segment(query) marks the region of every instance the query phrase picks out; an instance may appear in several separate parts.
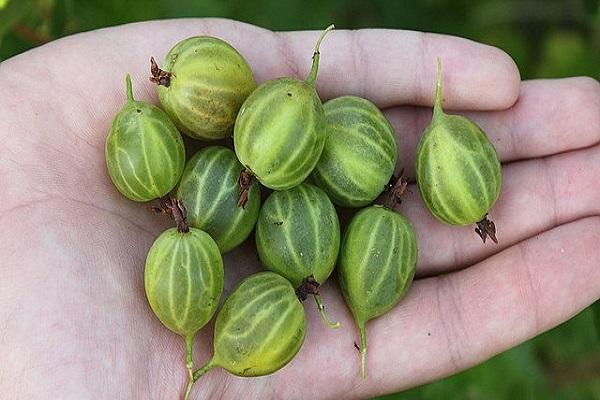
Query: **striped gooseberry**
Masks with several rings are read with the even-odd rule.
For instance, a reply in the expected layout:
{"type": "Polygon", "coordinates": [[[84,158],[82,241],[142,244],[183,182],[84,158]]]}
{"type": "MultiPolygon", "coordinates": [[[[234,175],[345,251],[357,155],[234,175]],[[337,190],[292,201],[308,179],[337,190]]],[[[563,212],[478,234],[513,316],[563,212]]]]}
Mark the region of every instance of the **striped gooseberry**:
{"type": "Polygon", "coordinates": [[[241,54],[228,43],[218,38],[207,36],[197,36],[185,39],[177,43],[168,53],[161,68],[151,58],[151,81],[157,84],[158,95],[161,105],[180,130],[193,138],[205,140],[221,139],[231,135],[234,122],[239,109],[243,102],[257,86],[251,69],[241,54]]]}
{"type": "Polygon", "coordinates": [[[360,207],[369,204],[379,196],[393,174],[398,155],[397,145],[393,127],[379,109],[368,100],[354,96],[343,96],[325,102],[324,108],[328,131],[322,154],[311,175],[313,182],[323,189],[335,204],[345,207],[360,207]]]}
{"type": "Polygon", "coordinates": [[[340,246],[340,226],[335,208],[325,193],[313,184],[303,183],[293,188],[283,191],[274,191],[266,200],[260,211],[256,229],[256,245],[260,260],[266,269],[276,272],[289,280],[294,287],[300,287],[304,282],[313,284],[305,286],[311,290],[301,296],[312,294],[324,321],[331,328],[338,328],[340,324],[331,322],[325,313],[318,289],[319,285],[323,284],[331,274],[335,266],[340,246]]]}
{"type": "Polygon", "coordinates": [[[184,203],[187,211],[187,220],[190,225],[203,230],[210,234],[219,247],[222,253],[229,251],[244,241],[251,233],[258,217],[260,205],[260,189],[258,183],[254,184],[248,189],[246,208],[237,207],[239,195],[238,177],[243,169],[232,150],[221,146],[210,146],[202,149],[188,161],[180,181],[177,187],[175,196],[184,203]]]}
{"type": "Polygon", "coordinates": [[[478,224],[475,230],[485,244],[487,236],[497,244],[495,224],[486,216],[498,198],[501,187],[501,166],[495,148],[481,128],[463,116],[446,114],[442,108],[442,71],[441,60],[438,58],[438,74],[433,115],[432,120],[426,129],[417,148],[416,159],[416,179],[421,197],[429,210],[439,221],[452,225],[461,225],[478,224]]]}
{"type": "Polygon", "coordinates": [[[185,397],[188,398],[193,382],[193,366],[192,347],[195,334],[212,318],[219,304],[224,284],[224,272],[223,261],[218,246],[206,232],[196,228],[189,228],[185,220],[185,210],[180,202],[173,201],[168,204],[178,224],[178,228],[171,228],[163,232],[151,246],[146,259],[144,277],[146,295],[151,308],[162,324],[185,339],[186,347],[186,366],[190,375],[185,397]]]}
{"type": "MultiPolygon", "coordinates": [[[[321,34],[315,47],[311,71],[305,80],[289,77],[272,79],[260,85],[244,102],[236,119],[234,130],[234,143],[236,155],[246,169],[243,174],[256,178],[266,187],[276,190],[283,190],[291,188],[303,182],[313,169],[322,152],[326,134],[326,125],[323,106],[315,88],[319,63],[319,49],[322,39],[333,28],[333,24],[321,34]]],[[[241,178],[242,183],[249,180],[241,178]]]]}
{"type": "Polygon", "coordinates": [[[374,205],[363,209],[353,216],[343,236],[338,263],[339,281],[342,292],[358,326],[360,335],[361,369],[362,380],[366,379],[366,354],[367,350],[366,323],[390,310],[403,298],[413,279],[416,267],[417,253],[416,237],[410,223],[398,213],[389,208],[379,205],[374,205]]]}
{"type": "Polygon", "coordinates": [[[105,157],[109,176],[116,187],[124,196],[132,200],[142,202],[150,201],[164,196],[174,188],[183,172],[185,160],[185,149],[180,133],[164,112],[157,107],[143,101],[136,101],[133,97],[131,79],[128,74],[126,77],[127,101],[115,117],[105,144],[105,157]]]}
{"type": "Polygon", "coordinates": [[[205,365],[194,372],[193,377],[195,381],[208,371],[216,367],[220,367],[237,376],[247,377],[264,376],[275,372],[290,362],[300,349],[304,340],[306,328],[306,321],[303,307],[291,283],[280,275],[269,271],[265,271],[250,276],[241,281],[225,301],[216,318],[214,334],[214,355],[205,365]]]}

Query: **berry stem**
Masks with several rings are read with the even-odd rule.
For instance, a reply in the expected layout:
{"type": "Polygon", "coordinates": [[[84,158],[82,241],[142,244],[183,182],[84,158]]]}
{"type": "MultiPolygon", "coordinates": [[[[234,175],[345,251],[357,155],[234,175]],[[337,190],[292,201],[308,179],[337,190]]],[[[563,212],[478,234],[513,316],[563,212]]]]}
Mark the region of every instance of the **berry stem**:
{"type": "Polygon", "coordinates": [[[150,207],[150,211],[151,211],[157,214],[166,214],[173,219],[176,224],[178,232],[183,233],[189,232],[189,226],[187,222],[186,214],[187,212],[184,204],[181,199],[176,199],[172,198],[168,195],[167,195],[159,199],[159,205],[150,207]]]}
{"type": "Polygon", "coordinates": [[[325,308],[321,300],[320,294],[313,294],[313,296],[317,305],[320,314],[323,320],[328,327],[332,329],[338,329],[341,325],[339,321],[335,322],[332,322],[329,318],[325,311],[325,308]]]}
{"type": "Polygon", "coordinates": [[[389,182],[384,189],[385,194],[384,197],[383,205],[388,208],[394,210],[396,205],[401,204],[401,197],[406,190],[408,182],[408,179],[404,175],[404,168],[400,172],[398,177],[392,176],[389,182]]]}
{"type": "Polygon", "coordinates": [[[495,244],[499,244],[496,235],[496,230],[495,223],[490,219],[489,219],[487,213],[482,220],[476,223],[475,231],[480,237],[484,244],[488,236],[495,244]]]}
{"type": "Polygon", "coordinates": [[[323,39],[329,31],[330,31],[336,27],[332,24],[326,28],[321,34],[316,44],[312,59],[312,65],[309,74],[306,79],[306,82],[311,85],[314,86],[316,82],[319,64],[320,56],[320,45],[323,39]]]}
{"type": "Polygon", "coordinates": [[[360,352],[361,354],[361,376],[363,381],[367,380],[366,379],[366,355],[367,351],[366,332],[365,323],[360,321],[359,326],[359,330],[361,342],[360,352]]]}
{"type": "Polygon", "coordinates": [[[132,83],[131,78],[129,74],[127,74],[125,79],[126,83],[126,92],[128,101],[135,101],[133,96],[132,87],[132,83]]]}
{"type": "Polygon", "coordinates": [[[309,294],[312,295],[319,295],[318,289],[320,284],[315,280],[313,274],[304,278],[299,286],[295,288],[295,292],[298,299],[302,302],[306,300],[309,294]]]}
{"type": "Polygon", "coordinates": [[[252,185],[256,180],[256,178],[252,172],[248,168],[241,171],[238,181],[240,189],[240,195],[238,201],[237,206],[245,209],[249,197],[249,193],[252,185]]]}
{"type": "Polygon", "coordinates": [[[157,84],[157,85],[162,86],[168,87],[170,86],[172,74],[159,68],[159,67],[154,58],[155,57],[151,57],[150,61],[151,65],[151,74],[150,81],[157,84]]]}
{"type": "Polygon", "coordinates": [[[188,382],[184,397],[184,400],[188,400],[194,383],[193,372],[193,336],[185,336],[186,350],[186,367],[188,371],[188,382]]]}
{"type": "Polygon", "coordinates": [[[176,224],[178,232],[183,233],[189,233],[189,226],[187,222],[186,213],[186,209],[182,201],[182,200],[177,199],[172,201],[173,204],[172,211],[173,218],[176,224]]]}
{"type": "Polygon", "coordinates": [[[189,400],[189,396],[191,392],[192,387],[194,382],[193,383],[193,378],[189,379],[188,378],[188,383],[184,396],[184,400],[189,400]]]}
{"type": "Polygon", "coordinates": [[[196,382],[199,378],[212,369],[217,366],[217,365],[213,356],[205,365],[193,372],[193,382],[196,382]]]}
{"type": "Polygon", "coordinates": [[[440,116],[444,114],[442,106],[443,97],[442,88],[442,61],[439,56],[437,59],[437,72],[436,91],[435,96],[433,113],[433,117],[440,116]]]}

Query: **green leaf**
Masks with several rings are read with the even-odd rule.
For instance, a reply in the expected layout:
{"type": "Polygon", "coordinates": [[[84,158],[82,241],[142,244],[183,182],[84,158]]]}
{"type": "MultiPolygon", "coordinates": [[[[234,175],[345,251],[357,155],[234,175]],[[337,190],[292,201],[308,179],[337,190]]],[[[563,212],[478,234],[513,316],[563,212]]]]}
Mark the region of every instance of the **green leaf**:
{"type": "MultiPolygon", "coordinates": [[[[32,0],[4,0],[4,4],[0,9],[0,41],[4,36],[8,32],[26,15],[31,12],[32,6],[32,0]]],[[[0,0],[1,3],[3,0],[0,0]]]]}

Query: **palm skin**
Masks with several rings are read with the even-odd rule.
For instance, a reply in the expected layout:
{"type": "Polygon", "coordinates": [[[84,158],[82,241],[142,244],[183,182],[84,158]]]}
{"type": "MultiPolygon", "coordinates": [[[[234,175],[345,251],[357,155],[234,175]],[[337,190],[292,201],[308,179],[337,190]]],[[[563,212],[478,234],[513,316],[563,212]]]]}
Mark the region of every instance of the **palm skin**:
{"type": "MultiPolygon", "coordinates": [[[[324,99],[352,93],[371,99],[383,108],[399,134],[400,164],[412,176],[416,144],[431,115],[433,97],[437,55],[444,60],[445,108],[469,116],[487,132],[502,158],[504,179],[501,197],[490,213],[498,228],[499,245],[481,243],[471,227],[452,227],[440,224],[424,209],[415,186],[410,184],[400,209],[416,229],[420,250],[417,278],[406,298],[389,313],[367,324],[369,347],[366,383],[360,381],[359,356],[353,345],[358,332],[334,281],[321,289],[329,315],[343,324],[336,332],[325,327],[311,301],[307,303],[308,328],[306,342],[297,357],[282,370],[265,378],[241,379],[215,369],[197,381],[191,398],[329,399],[361,398],[407,388],[463,370],[550,328],[567,319],[600,297],[600,110],[600,85],[590,78],[521,82],[513,62],[502,51],[461,39],[399,30],[333,31],[323,43],[317,88],[324,99]]],[[[123,78],[128,71],[133,75],[135,97],[156,102],[155,87],[147,80],[149,56],[162,57],[175,42],[191,35],[208,34],[226,39],[246,57],[260,82],[280,75],[306,76],[317,32],[274,33],[233,21],[208,19],[141,23],[82,34],[57,41],[0,63],[0,183],[0,261],[0,389],[5,399],[114,399],[118,398],[171,399],[182,397],[186,379],[183,340],[162,326],[148,307],[143,288],[143,266],[148,247],[169,222],[149,213],[146,206],[126,200],[112,187],[104,163],[104,142],[113,116],[125,101],[123,78]]],[[[242,277],[260,269],[251,241],[225,257],[227,292],[242,277]]],[[[194,358],[198,367],[211,356],[211,324],[197,334],[194,358]]]]}

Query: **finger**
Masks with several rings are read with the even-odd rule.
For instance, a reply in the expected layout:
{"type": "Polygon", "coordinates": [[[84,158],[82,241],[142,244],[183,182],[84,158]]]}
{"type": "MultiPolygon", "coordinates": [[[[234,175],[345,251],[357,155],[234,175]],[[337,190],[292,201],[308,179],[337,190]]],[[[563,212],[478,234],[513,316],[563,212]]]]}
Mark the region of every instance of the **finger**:
{"type": "MultiPolygon", "coordinates": [[[[379,29],[343,30],[333,31],[322,44],[322,65],[318,81],[319,93],[326,98],[350,94],[367,98],[382,107],[402,104],[423,105],[432,105],[435,92],[435,84],[437,76],[437,57],[441,58],[443,65],[443,81],[445,106],[455,109],[492,110],[509,108],[518,97],[520,75],[512,59],[504,52],[496,48],[460,38],[443,35],[411,31],[379,29]]],[[[311,67],[306,60],[318,32],[293,32],[280,35],[297,74],[303,78],[311,67]]]]}
{"type": "Polygon", "coordinates": [[[371,385],[363,390],[391,391],[414,385],[466,369],[545,331],[570,318],[600,297],[600,254],[597,249],[600,238],[600,218],[594,217],[564,225],[519,244],[467,270],[442,277],[417,282],[414,295],[400,306],[401,310],[371,324],[371,355],[369,367],[373,369],[371,385]],[[399,364],[404,368],[393,368],[399,364]],[[420,349],[416,355],[414,349],[420,349]]]}
{"type": "MultiPolygon", "coordinates": [[[[456,37],[408,31],[372,29],[355,31],[335,30],[322,43],[318,88],[324,99],[347,94],[354,94],[369,98],[382,107],[400,104],[432,105],[436,73],[436,58],[441,57],[444,64],[444,83],[447,107],[459,109],[499,109],[511,107],[519,94],[519,73],[512,59],[499,49],[456,37]]],[[[320,32],[314,31],[273,34],[267,30],[234,21],[217,19],[155,21],[128,25],[73,36],[41,47],[30,53],[6,62],[5,70],[13,69],[29,60],[29,70],[34,67],[52,75],[52,79],[58,81],[52,88],[59,91],[64,88],[100,91],[105,102],[122,92],[122,80],[125,72],[131,72],[137,87],[143,83],[145,94],[154,96],[155,89],[147,79],[149,75],[149,56],[162,58],[176,42],[189,36],[206,34],[223,38],[239,50],[249,62],[259,81],[286,75],[304,78],[309,71],[313,49],[320,32]],[[29,57],[37,55],[40,62],[36,63],[29,57]]]]}
{"type": "Polygon", "coordinates": [[[499,200],[490,212],[489,217],[495,222],[499,244],[488,242],[484,245],[474,231],[474,225],[466,226],[450,226],[437,221],[424,206],[415,185],[409,185],[409,189],[398,210],[410,220],[416,232],[419,246],[418,276],[428,276],[462,268],[498,252],[520,241],[569,221],[589,216],[600,215],[600,186],[595,183],[600,175],[600,146],[570,152],[545,158],[516,162],[503,167],[503,183],[499,200]]]}
{"type": "Polygon", "coordinates": [[[360,377],[359,356],[346,334],[348,329],[355,341],[358,335],[354,326],[345,324],[342,332],[327,333],[327,343],[323,344],[324,338],[307,338],[309,345],[317,341],[310,354],[303,351],[297,356],[308,360],[319,368],[303,368],[295,361],[279,374],[300,382],[315,382],[319,384],[299,387],[280,380],[274,388],[285,398],[293,396],[294,390],[304,389],[303,398],[363,398],[401,390],[464,370],[530,338],[566,320],[600,297],[600,254],[597,250],[597,244],[600,239],[600,218],[594,217],[564,225],[522,242],[471,268],[444,276],[416,281],[403,301],[391,311],[367,324],[367,381],[361,384],[360,377]]]}
{"type": "MultiPolygon", "coordinates": [[[[1,63],[0,72],[4,79],[0,89],[1,109],[10,111],[0,121],[0,132],[28,132],[22,135],[3,135],[10,147],[32,146],[31,159],[43,159],[56,165],[57,176],[47,183],[65,186],[66,179],[79,186],[84,172],[96,179],[96,171],[103,170],[104,141],[113,117],[125,101],[124,74],[131,72],[134,83],[134,97],[156,101],[156,88],[148,80],[150,55],[162,58],[176,42],[186,37],[203,34],[218,36],[232,43],[249,61],[259,81],[278,76],[297,73],[302,76],[308,71],[314,44],[319,32],[279,34],[238,22],[216,19],[195,19],[139,23],[75,35],[50,43],[1,63]],[[70,157],[79,168],[66,169],[65,157],[70,157]],[[51,94],[51,99],[41,94],[51,94]],[[51,151],[44,145],[49,143],[51,151]]],[[[518,73],[511,59],[499,50],[458,38],[399,31],[371,31],[355,33],[340,31],[331,33],[324,43],[319,91],[325,98],[350,93],[361,94],[377,102],[382,106],[403,103],[430,104],[433,91],[435,56],[444,57],[447,105],[457,108],[503,109],[513,104],[518,92],[518,73]],[[485,86],[498,88],[485,95],[478,90],[485,86]],[[357,62],[364,59],[369,60],[368,64],[357,62]],[[425,58],[431,58],[431,63],[424,63],[425,58]],[[326,52],[333,55],[327,59],[326,52]]],[[[97,202],[112,188],[106,178],[100,197],[97,190],[89,192],[89,200],[97,202]]]]}
{"type": "MultiPolygon", "coordinates": [[[[503,162],[545,156],[590,146],[600,142],[600,86],[596,80],[585,77],[563,79],[526,81],[522,83],[519,100],[509,110],[489,112],[464,112],[459,114],[469,117],[486,132],[503,162]]],[[[418,107],[400,107],[385,110],[386,115],[395,128],[399,145],[399,169],[403,168],[409,178],[414,179],[414,158],[417,146],[424,130],[431,121],[431,109],[418,107]]]]}

